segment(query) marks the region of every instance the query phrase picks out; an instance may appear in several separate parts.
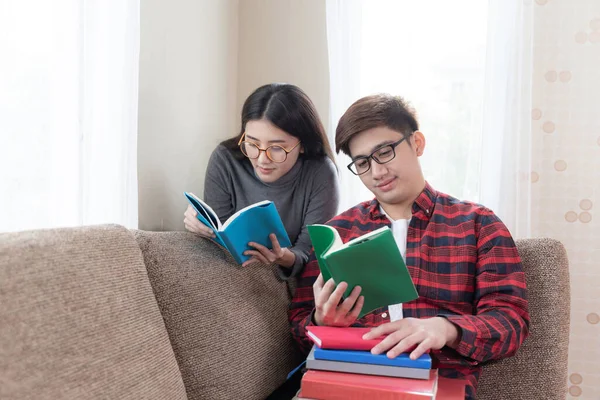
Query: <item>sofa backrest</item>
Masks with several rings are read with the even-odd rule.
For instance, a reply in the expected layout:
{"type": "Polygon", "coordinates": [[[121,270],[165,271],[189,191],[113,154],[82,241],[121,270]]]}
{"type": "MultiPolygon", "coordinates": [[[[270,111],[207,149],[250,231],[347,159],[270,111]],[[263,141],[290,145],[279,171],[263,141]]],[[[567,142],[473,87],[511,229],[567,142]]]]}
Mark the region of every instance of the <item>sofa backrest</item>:
{"type": "Polygon", "coordinates": [[[525,399],[564,399],[567,392],[567,377],[570,316],[570,294],[569,269],[566,251],[560,242],[550,239],[524,239],[516,242],[521,256],[528,288],[529,311],[531,319],[530,334],[515,356],[486,365],[483,369],[477,393],[480,400],[525,399]]]}
{"type": "Polygon", "coordinates": [[[186,393],[164,324],[151,288],[139,248],[131,232],[116,226],[93,227],[0,234],[0,398],[4,400],[50,399],[186,399],[186,393]]]}
{"type": "Polygon", "coordinates": [[[280,281],[273,266],[255,265],[243,268],[235,264],[230,256],[210,241],[186,232],[154,232],[134,231],[142,251],[150,279],[175,352],[190,400],[203,399],[263,399],[285,380],[287,374],[301,361],[293,344],[287,319],[287,312],[290,299],[285,282],[280,281]]]}

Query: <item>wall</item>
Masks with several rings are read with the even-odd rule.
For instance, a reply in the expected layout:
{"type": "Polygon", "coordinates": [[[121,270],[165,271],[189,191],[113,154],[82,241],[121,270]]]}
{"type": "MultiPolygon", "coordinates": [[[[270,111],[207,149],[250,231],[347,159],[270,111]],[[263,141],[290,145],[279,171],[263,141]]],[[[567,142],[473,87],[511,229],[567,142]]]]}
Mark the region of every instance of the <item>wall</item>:
{"type": "Polygon", "coordinates": [[[141,3],[141,28],[139,98],[138,174],[139,186],[139,228],[146,230],[183,230],[183,215],[186,205],[182,192],[186,190],[202,195],[204,172],[211,151],[218,142],[235,131],[236,122],[238,14],[238,0],[175,0],[167,2],[156,0],[146,0],[141,3]]]}
{"type": "Polygon", "coordinates": [[[329,84],[325,13],[325,2],[318,0],[206,0],[202,1],[178,0],[168,3],[155,0],[145,0],[141,7],[141,33],[138,170],[139,178],[139,228],[146,230],[183,230],[183,215],[186,205],[182,192],[187,189],[202,197],[205,167],[211,152],[220,141],[239,132],[241,107],[246,97],[259,86],[271,82],[284,82],[296,84],[304,90],[314,102],[325,126],[328,118],[329,84]]]}
{"type": "Polygon", "coordinates": [[[572,304],[569,361],[569,399],[600,399],[600,179],[600,121],[598,117],[600,84],[600,2],[593,0],[578,1],[576,8],[570,0],[536,0],[535,6],[533,111],[533,132],[542,139],[542,149],[534,149],[534,170],[532,174],[533,209],[536,213],[533,227],[535,236],[550,236],[563,242],[567,249],[570,263],[571,297],[572,304]]]}
{"type": "Polygon", "coordinates": [[[245,99],[255,88],[266,83],[281,82],[295,84],[305,91],[315,104],[323,122],[326,127],[329,111],[329,80],[325,1],[317,0],[242,0],[239,6],[239,47],[238,94],[237,98],[238,114],[245,99]]]}

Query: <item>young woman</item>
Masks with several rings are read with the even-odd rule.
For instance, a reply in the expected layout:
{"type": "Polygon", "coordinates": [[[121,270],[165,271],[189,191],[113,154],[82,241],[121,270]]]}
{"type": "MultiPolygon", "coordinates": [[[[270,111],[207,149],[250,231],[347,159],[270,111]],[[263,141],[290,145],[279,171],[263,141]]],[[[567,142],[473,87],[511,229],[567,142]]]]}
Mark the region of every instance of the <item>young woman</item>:
{"type": "MultiPolygon", "coordinates": [[[[238,135],[221,143],[212,153],[206,172],[204,191],[204,200],[212,207],[222,222],[242,208],[263,200],[274,201],[293,246],[289,248],[281,248],[274,235],[271,235],[272,251],[256,243],[249,244],[255,249],[246,252],[253,257],[242,265],[245,266],[254,262],[275,263],[280,266],[280,274],[283,279],[288,279],[297,275],[303,268],[312,247],[306,225],[325,223],[336,214],[339,201],[339,189],[333,155],[322,124],[313,103],[300,88],[289,84],[269,84],[256,89],[245,101],[242,111],[241,131],[238,135]]],[[[189,205],[184,218],[185,228],[206,238],[215,234],[196,218],[196,213],[189,205]]]]}

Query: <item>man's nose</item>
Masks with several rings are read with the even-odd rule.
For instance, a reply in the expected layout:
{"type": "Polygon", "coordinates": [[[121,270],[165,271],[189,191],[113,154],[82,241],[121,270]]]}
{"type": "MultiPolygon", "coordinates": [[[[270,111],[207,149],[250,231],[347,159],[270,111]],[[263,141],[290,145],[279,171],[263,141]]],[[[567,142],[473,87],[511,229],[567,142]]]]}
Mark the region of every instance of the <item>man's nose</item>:
{"type": "Polygon", "coordinates": [[[376,162],[373,160],[371,160],[371,173],[373,177],[373,178],[377,179],[377,178],[385,176],[388,172],[387,168],[384,164],[380,164],[376,162]]]}

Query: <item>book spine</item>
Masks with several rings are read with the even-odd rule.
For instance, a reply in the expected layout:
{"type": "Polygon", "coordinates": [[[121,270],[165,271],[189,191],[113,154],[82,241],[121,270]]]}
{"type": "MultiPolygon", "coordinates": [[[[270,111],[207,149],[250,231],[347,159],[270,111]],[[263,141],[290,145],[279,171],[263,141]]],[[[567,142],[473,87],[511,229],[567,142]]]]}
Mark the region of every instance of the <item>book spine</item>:
{"type": "Polygon", "coordinates": [[[216,234],[221,240],[224,244],[226,249],[238,264],[241,264],[248,259],[249,259],[249,257],[243,256],[234,251],[235,248],[225,231],[219,231],[221,232],[216,232],[216,234]]]}
{"type": "Polygon", "coordinates": [[[315,359],[321,360],[341,362],[358,363],[381,365],[400,367],[426,369],[431,369],[431,359],[422,359],[412,360],[407,357],[398,357],[394,359],[390,359],[383,355],[376,356],[367,351],[362,352],[356,351],[328,350],[316,348],[314,355],[315,359]]]}
{"type": "Polygon", "coordinates": [[[306,381],[302,380],[301,391],[304,398],[335,400],[371,400],[375,399],[398,400],[417,400],[434,399],[431,395],[422,393],[408,392],[399,392],[392,389],[387,391],[385,388],[353,385],[352,386],[341,383],[330,382],[306,381]]]}
{"type": "MultiPolygon", "coordinates": [[[[321,262],[319,265],[322,276],[323,274],[323,279],[325,283],[330,279],[333,278],[333,277],[329,268],[326,261],[325,257],[321,257],[321,262]]],[[[337,284],[334,278],[334,284],[335,282],[337,286],[337,284]]]]}
{"type": "Polygon", "coordinates": [[[309,359],[308,359],[307,358],[306,365],[308,369],[349,373],[404,378],[420,379],[425,380],[430,379],[430,371],[426,369],[411,368],[387,366],[368,364],[363,364],[309,359]]]}

